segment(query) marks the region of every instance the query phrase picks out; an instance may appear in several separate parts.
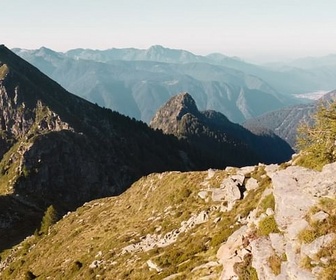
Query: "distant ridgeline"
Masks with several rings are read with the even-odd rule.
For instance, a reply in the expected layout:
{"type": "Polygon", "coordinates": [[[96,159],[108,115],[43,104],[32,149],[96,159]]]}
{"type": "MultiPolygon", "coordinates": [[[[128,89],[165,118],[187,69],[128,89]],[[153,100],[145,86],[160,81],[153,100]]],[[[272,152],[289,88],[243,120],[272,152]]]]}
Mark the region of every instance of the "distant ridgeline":
{"type": "Polygon", "coordinates": [[[290,73],[278,72],[244,62],[244,61],[219,54],[214,54],[207,56],[199,56],[183,50],[174,50],[158,46],[154,46],[146,50],[130,49],[112,49],[103,51],[84,49],[76,49],[63,53],[44,48],[33,50],[13,49],[15,53],[31,63],[71,92],[97,104],[145,122],[149,123],[158,109],[177,93],[185,91],[190,92],[201,110],[211,109],[223,113],[231,121],[240,123],[245,120],[298,102],[289,92],[300,93],[310,88],[311,81],[290,73]],[[297,89],[298,84],[302,88],[297,89]]]}

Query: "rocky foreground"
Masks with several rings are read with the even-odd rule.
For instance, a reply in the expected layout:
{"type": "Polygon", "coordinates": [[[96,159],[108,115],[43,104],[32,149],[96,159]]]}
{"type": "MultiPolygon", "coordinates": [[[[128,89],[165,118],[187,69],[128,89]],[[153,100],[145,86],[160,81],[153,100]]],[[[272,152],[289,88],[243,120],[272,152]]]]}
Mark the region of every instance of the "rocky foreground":
{"type": "Polygon", "coordinates": [[[203,172],[170,172],[149,175],[134,183],[131,188],[120,196],[96,200],[88,203],[67,215],[50,229],[47,235],[29,237],[19,245],[1,254],[0,273],[1,279],[26,279],[31,276],[40,279],[234,279],[334,279],[336,272],[336,163],[327,165],[319,172],[286,163],[281,165],[262,165],[239,168],[227,168],[223,170],[210,170],[203,172]]]}

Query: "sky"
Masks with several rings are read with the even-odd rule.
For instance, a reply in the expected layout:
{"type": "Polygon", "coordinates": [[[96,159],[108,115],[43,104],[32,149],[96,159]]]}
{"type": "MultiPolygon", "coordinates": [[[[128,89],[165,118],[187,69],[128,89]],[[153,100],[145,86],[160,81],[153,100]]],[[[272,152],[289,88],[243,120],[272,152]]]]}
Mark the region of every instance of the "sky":
{"type": "Polygon", "coordinates": [[[0,0],[0,43],[12,48],[36,49],[44,46],[59,51],[80,48],[102,49],[131,47],[145,49],[153,45],[160,45],[170,48],[188,50],[196,54],[204,55],[216,52],[231,56],[235,56],[252,61],[270,61],[309,56],[322,56],[336,52],[336,0],[168,0],[29,0],[0,0]]]}

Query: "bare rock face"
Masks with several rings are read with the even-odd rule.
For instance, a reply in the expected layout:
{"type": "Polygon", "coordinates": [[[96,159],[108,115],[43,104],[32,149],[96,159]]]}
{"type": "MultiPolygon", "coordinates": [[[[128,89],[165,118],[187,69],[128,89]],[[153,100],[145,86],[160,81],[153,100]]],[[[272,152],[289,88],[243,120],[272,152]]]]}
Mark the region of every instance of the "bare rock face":
{"type": "MultiPolygon", "coordinates": [[[[249,265],[255,272],[259,279],[317,279],[321,279],[325,264],[330,262],[331,256],[320,259],[321,252],[336,240],[336,233],[327,231],[321,236],[304,241],[301,233],[313,230],[313,223],[330,223],[330,215],[324,211],[310,212],[317,207],[322,199],[335,199],[336,181],[336,162],[325,166],[321,172],[310,170],[297,166],[291,166],[283,170],[276,166],[265,166],[266,173],[271,180],[271,184],[262,197],[274,196],[274,211],[269,208],[258,215],[253,210],[243,222],[242,226],[234,232],[220,248],[217,254],[218,258],[223,265],[222,279],[239,279],[237,267],[247,261],[245,257],[248,253],[252,260],[249,265]],[[308,260],[312,268],[303,267],[303,262],[308,260]]],[[[249,191],[254,190],[248,187],[249,191]]]]}
{"type": "Polygon", "coordinates": [[[188,93],[184,92],[177,95],[169,100],[155,115],[150,123],[150,126],[155,129],[161,129],[164,133],[169,134],[177,134],[179,130],[178,123],[186,113],[192,114],[196,116],[200,115],[195,102],[193,98],[188,93]]]}
{"type": "Polygon", "coordinates": [[[221,246],[217,253],[217,257],[220,263],[222,263],[224,268],[220,279],[237,279],[237,275],[234,268],[234,265],[243,261],[244,257],[248,252],[247,250],[236,250],[243,247],[243,239],[247,232],[248,228],[246,225],[241,227],[236,231],[228,238],[227,242],[221,246]]]}
{"type": "Polygon", "coordinates": [[[306,213],[318,200],[312,195],[306,192],[305,189],[309,188],[308,185],[317,174],[317,172],[294,166],[288,168],[285,170],[277,172],[271,177],[274,189],[273,192],[277,207],[275,217],[280,230],[287,230],[291,233],[293,231],[294,237],[297,233],[298,227],[298,223],[303,220],[306,213]]]}

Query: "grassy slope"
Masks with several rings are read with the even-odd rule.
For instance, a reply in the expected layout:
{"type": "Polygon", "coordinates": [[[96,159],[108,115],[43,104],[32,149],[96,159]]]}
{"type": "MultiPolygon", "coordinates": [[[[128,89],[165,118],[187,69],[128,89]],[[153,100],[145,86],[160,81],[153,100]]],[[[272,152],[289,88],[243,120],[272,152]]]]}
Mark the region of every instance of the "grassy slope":
{"type": "Polygon", "coordinates": [[[261,187],[251,192],[244,200],[240,200],[230,212],[220,212],[221,202],[213,202],[211,198],[203,200],[197,195],[201,190],[209,188],[218,188],[223,179],[235,172],[235,168],[228,171],[216,171],[212,178],[208,178],[208,172],[191,172],[187,173],[173,172],[158,174],[152,174],[139,180],[127,191],[118,197],[101,199],[86,204],[67,216],[51,228],[49,235],[41,237],[33,236],[26,240],[17,247],[2,254],[2,260],[14,259],[2,274],[2,279],[24,279],[24,275],[29,271],[43,279],[51,275],[53,279],[91,279],[98,275],[103,279],[148,279],[160,279],[176,273],[176,279],[195,279],[206,275],[218,278],[222,268],[216,261],[216,253],[220,245],[236,229],[235,222],[237,215],[247,216],[250,211],[256,207],[263,191],[269,184],[268,177],[261,178],[264,169],[260,167],[252,172],[251,176],[259,179],[261,187]],[[122,254],[123,248],[131,243],[136,244],[148,234],[163,235],[181,226],[181,222],[187,220],[194,214],[198,214],[203,210],[208,212],[209,220],[192,228],[188,232],[179,234],[176,242],[163,248],[156,247],[146,252],[140,251],[122,254]],[[163,271],[150,270],[147,264],[149,259],[160,267],[163,271]],[[96,259],[97,268],[90,268],[96,259]],[[211,267],[201,267],[207,263],[211,267]]]}

